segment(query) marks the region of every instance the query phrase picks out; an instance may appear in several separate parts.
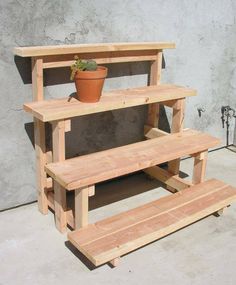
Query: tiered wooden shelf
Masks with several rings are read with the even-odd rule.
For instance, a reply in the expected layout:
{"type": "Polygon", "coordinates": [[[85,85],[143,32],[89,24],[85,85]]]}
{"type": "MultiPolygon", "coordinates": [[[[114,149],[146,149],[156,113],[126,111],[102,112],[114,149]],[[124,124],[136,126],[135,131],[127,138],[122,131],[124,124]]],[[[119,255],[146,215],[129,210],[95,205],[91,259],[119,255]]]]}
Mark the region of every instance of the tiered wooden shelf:
{"type": "Polygon", "coordinates": [[[69,241],[77,248],[92,262],[97,266],[105,263],[111,260],[115,260],[121,256],[136,249],[176,231],[211,214],[228,205],[232,202],[236,200],[236,189],[217,180],[213,179],[192,187],[131,210],[100,221],[94,224],[89,225],[85,228],[74,231],[68,234],[69,241]]]}
{"type": "Polygon", "coordinates": [[[192,89],[174,85],[166,85],[150,86],[131,89],[119,90],[104,92],[99,102],[91,104],[92,103],[83,103],[72,97],[68,97],[61,99],[47,100],[35,102],[32,102],[24,104],[24,110],[31,113],[36,118],[44,122],[65,119],[83,115],[119,109],[160,102],[164,103],[173,100],[183,99],[187,97],[196,95],[196,91],[192,89]]]}
{"type": "Polygon", "coordinates": [[[47,173],[56,181],[61,185],[68,190],[73,190],[82,187],[95,184],[106,180],[144,169],[188,155],[198,153],[204,149],[208,149],[218,145],[219,144],[219,140],[208,135],[194,130],[188,130],[180,134],[174,134],[132,144],[99,152],[70,159],[60,162],[51,163],[47,164],[45,168],[47,173]],[[202,144],[198,144],[200,140],[202,144]]]}
{"type": "Polygon", "coordinates": [[[55,222],[57,229],[61,232],[66,231],[68,223],[74,230],[68,236],[70,242],[92,261],[96,266],[110,261],[115,267],[120,256],[166,235],[224,208],[236,199],[236,189],[214,179],[204,183],[208,149],[216,146],[220,141],[209,135],[193,130],[183,130],[185,98],[196,95],[196,91],[192,89],[170,84],[160,84],[162,65],[163,49],[176,47],[173,43],[110,43],[102,44],[35,47],[16,47],[13,52],[18,56],[32,57],[32,66],[33,102],[24,104],[24,110],[32,114],[34,119],[37,189],[39,210],[46,215],[49,207],[55,211],[55,222]],[[110,91],[103,93],[100,101],[96,103],[82,103],[70,96],[60,99],[44,100],[43,83],[44,69],[69,66],[73,63],[74,55],[78,55],[82,59],[93,58],[100,64],[108,63],[146,61],[150,62],[150,79],[149,86],[131,89],[110,91]],[[67,160],[65,158],[65,132],[70,131],[70,118],[129,107],[148,105],[147,119],[144,126],[144,136],[148,140],[124,146],[67,160]],[[169,191],[174,193],[169,196],[99,222],[95,224],[89,225],[88,212],[89,197],[95,195],[95,184],[103,181],[141,170],[166,184],[169,191]],[[171,132],[167,133],[158,128],[159,110],[160,104],[173,108],[171,127],[171,132]],[[180,158],[190,154],[194,159],[193,176],[191,182],[179,177],[180,158]],[[48,150],[46,146],[45,127],[46,121],[52,124],[52,149],[48,150]],[[75,191],[74,200],[74,210],[68,208],[66,196],[67,191],[75,191]],[[168,162],[168,166],[165,170],[159,166],[162,162],[168,162]]]}

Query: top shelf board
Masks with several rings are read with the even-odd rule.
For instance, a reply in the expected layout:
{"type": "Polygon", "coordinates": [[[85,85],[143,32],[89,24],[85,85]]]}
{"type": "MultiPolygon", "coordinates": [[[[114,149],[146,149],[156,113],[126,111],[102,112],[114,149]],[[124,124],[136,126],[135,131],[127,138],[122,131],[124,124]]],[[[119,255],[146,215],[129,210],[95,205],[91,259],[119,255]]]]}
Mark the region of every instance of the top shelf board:
{"type": "Polygon", "coordinates": [[[83,103],[72,97],[69,97],[60,99],[46,100],[28,103],[24,104],[24,111],[31,113],[35,117],[44,122],[71,118],[73,117],[113,110],[160,102],[181,99],[187,97],[196,95],[196,91],[192,89],[174,85],[162,84],[164,85],[142,87],[138,88],[112,91],[108,92],[104,92],[99,102],[93,103],[83,103]]]}
{"type": "Polygon", "coordinates": [[[23,57],[36,57],[54,55],[76,54],[85,53],[107,52],[116,51],[129,51],[150,50],[154,50],[171,49],[175,48],[175,44],[167,42],[132,42],[128,43],[110,43],[88,44],[84,44],[64,45],[44,46],[22,47],[14,47],[14,54],[23,57]]]}

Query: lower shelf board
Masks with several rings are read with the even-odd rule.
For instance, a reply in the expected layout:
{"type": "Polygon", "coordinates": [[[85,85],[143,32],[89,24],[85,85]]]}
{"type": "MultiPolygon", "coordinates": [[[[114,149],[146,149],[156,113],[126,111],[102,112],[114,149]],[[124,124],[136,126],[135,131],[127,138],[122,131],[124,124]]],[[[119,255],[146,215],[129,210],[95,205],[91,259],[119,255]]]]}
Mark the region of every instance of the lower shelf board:
{"type": "Polygon", "coordinates": [[[183,190],[179,192],[157,200],[142,206],[89,225],[78,230],[73,231],[68,234],[69,241],[93,263],[97,266],[101,265],[156,240],[180,229],[205,217],[229,205],[234,200],[236,200],[236,189],[216,179],[212,179],[202,183],[183,190]]]}

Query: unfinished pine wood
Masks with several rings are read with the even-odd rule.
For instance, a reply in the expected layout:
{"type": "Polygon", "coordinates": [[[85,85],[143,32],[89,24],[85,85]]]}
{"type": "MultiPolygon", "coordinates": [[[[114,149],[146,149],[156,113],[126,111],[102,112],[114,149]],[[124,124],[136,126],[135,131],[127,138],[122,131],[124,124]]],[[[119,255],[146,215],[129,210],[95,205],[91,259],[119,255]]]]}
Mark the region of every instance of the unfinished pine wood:
{"type": "Polygon", "coordinates": [[[162,182],[176,190],[179,191],[189,187],[193,185],[192,183],[179,177],[179,176],[174,175],[166,170],[161,168],[157,166],[155,166],[145,169],[145,173],[158,180],[162,182]]]}
{"type": "MultiPolygon", "coordinates": [[[[177,133],[182,131],[183,129],[184,116],[185,106],[185,99],[180,99],[175,102],[175,106],[173,109],[172,122],[171,129],[171,133],[177,133]]],[[[179,157],[178,159],[170,161],[168,164],[168,170],[172,173],[176,175],[180,174],[179,173],[180,161],[179,157]]],[[[168,190],[175,192],[175,189],[168,186],[168,190]]]]}
{"type": "Polygon", "coordinates": [[[236,189],[217,180],[213,179],[160,199],[124,213],[119,214],[96,223],[90,225],[83,229],[72,232],[68,234],[69,241],[97,266],[112,260],[140,247],[154,241],[188,225],[205,217],[215,212],[235,200],[236,200],[236,189]]]}
{"type": "Polygon", "coordinates": [[[95,185],[91,185],[93,186],[89,186],[88,193],[89,197],[91,197],[95,195],[95,185]]]}
{"type": "Polygon", "coordinates": [[[193,153],[199,152],[203,149],[207,149],[216,146],[219,142],[219,140],[209,135],[192,130],[189,130],[185,132],[177,134],[173,134],[120,147],[86,155],[74,158],[57,163],[48,164],[45,168],[48,174],[65,188],[71,190],[85,186],[91,185],[116,177],[130,173],[153,166],[193,153]],[[202,144],[198,144],[200,140],[202,144]]]}
{"type": "MultiPolygon", "coordinates": [[[[36,118],[34,118],[34,136],[35,142],[36,164],[36,185],[37,191],[38,207],[40,212],[47,215],[48,211],[47,190],[47,180],[46,173],[44,169],[47,160],[46,153],[45,124],[36,118]]],[[[39,101],[43,100],[43,79],[42,58],[35,58],[31,60],[32,68],[32,93],[34,101],[39,101]]]]}
{"type": "MultiPolygon", "coordinates": [[[[162,63],[162,59],[163,55],[162,51],[158,51],[157,55],[156,60],[151,63],[150,76],[150,80],[149,84],[152,85],[159,85],[160,83],[161,77],[162,63]]],[[[150,104],[148,107],[148,115],[147,119],[146,124],[152,127],[158,127],[159,113],[159,104],[155,103],[154,104],[150,104]]]]}
{"type": "MultiPolygon", "coordinates": [[[[95,60],[98,64],[110,64],[124,62],[131,62],[150,61],[155,60],[157,51],[155,50],[141,50],[135,51],[115,51],[105,52],[87,53],[78,54],[81,59],[91,59],[95,60]]],[[[74,62],[74,56],[77,54],[67,54],[63,55],[59,55],[45,56],[43,58],[43,67],[44,69],[51,68],[57,68],[71,66],[74,62]]]]}
{"type": "Polygon", "coordinates": [[[168,135],[170,134],[158,128],[153,128],[147,125],[145,125],[144,128],[144,133],[146,138],[151,139],[164,136],[168,135]]]}
{"type": "Polygon", "coordinates": [[[64,188],[58,183],[55,180],[53,184],[54,188],[54,202],[55,220],[55,224],[57,229],[62,233],[63,233],[66,231],[67,227],[67,218],[66,211],[67,213],[66,196],[66,192],[64,188]]]}
{"type": "Polygon", "coordinates": [[[36,185],[37,193],[38,207],[39,211],[43,214],[47,214],[48,212],[47,189],[47,176],[44,168],[46,163],[46,147],[45,130],[45,126],[43,122],[37,119],[34,119],[34,138],[35,142],[36,164],[36,185]]]}
{"type": "Polygon", "coordinates": [[[203,182],[205,178],[206,167],[207,161],[208,151],[205,151],[198,154],[198,155],[194,157],[194,162],[193,175],[193,179],[192,177],[193,184],[197,184],[203,182]]]}
{"type": "Polygon", "coordinates": [[[43,62],[42,58],[39,58],[35,57],[37,58],[32,58],[31,62],[32,70],[32,82],[33,100],[36,101],[41,101],[44,99],[43,84],[43,62]]]}
{"type": "Polygon", "coordinates": [[[103,52],[116,51],[149,50],[170,49],[175,48],[175,43],[159,42],[133,42],[129,43],[110,43],[88,44],[83,44],[63,45],[45,46],[23,47],[14,47],[14,54],[23,57],[30,57],[43,56],[54,55],[75,54],[88,53],[103,52]]]}
{"type": "Polygon", "coordinates": [[[84,187],[75,190],[75,229],[78,229],[83,227],[87,225],[88,223],[88,209],[89,187],[84,187]]]}
{"type": "Polygon", "coordinates": [[[113,267],[117,267],[120,263],[120,257],[118,257],[110,261],[110,263],[113,267]]]}
{"type": "MultiPolygon", "coordinates": [[[[57,162],[64,161],[65,159],[65,122],[66,121],[63,120],[59,121],[54,121],[52,124],[52,148],[53,162],[57,162]]],[[[66,190],[60,185],[55,181],[54,181],[55,203],[55,221],[57,229],[61,232],[65,232],[66,230],[67,221],[67,217],[66,210],[67,212],[66,195],[66,190]]]]}
{"type": "Polygon", "coordinates": [[[79,116],[106,111],[154,103],[155,102],[160,102],[168,99],[173,100],[171,99],[183,98],[196,95],[196,90],[174,85],[161,85],[159,86],[150,86],[131,89],[119,90],[112,91],[103,93],[103,94],[99,102],[91,104],[92,103],[83,103],[74,98],[68,98],[50,100],[38,102],[32,102],[24,104],[24,110],[31,113],[35,117],[45,122],[70,118],[77,116],[79,116]]]}

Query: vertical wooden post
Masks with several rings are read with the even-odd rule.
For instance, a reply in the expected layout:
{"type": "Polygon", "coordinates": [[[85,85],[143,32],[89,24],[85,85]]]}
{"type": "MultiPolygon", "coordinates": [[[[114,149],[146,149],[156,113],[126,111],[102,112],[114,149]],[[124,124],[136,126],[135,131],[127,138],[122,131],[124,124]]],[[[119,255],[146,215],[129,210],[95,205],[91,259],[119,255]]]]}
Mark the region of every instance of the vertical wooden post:
{"type": "Polygon", "coordinates": [[[66,201],[66,191],[60,184],[55,181],[53,182],[54,190],[54,200],[55,216],[55,220],[56,228],[62,233],[66,231],[67,225],[67,219],[66,212],[67,208],[66,201]]]}
{"type": "MultiPolygon", "coordinates": [[[[38,202],[38,207],[40,212],[46,215],[48,211],[47,188],[47,178],[45,170],[44,172],[44,167],[46,163],[46,149],[45,128],[45,124],[38,119],[34,118],[34,134],[35,142],[36,164],[36,183],[38,202]]],[[[40,58],[32,58],[32,82],[33,100],[38,101],[43,100],[43,60],[40,58]]]]}
{"type": "MultiPolygon", "coordinates": [[[[66,189],[65,189],[56,182],[54,180],[54,197],[55,217],[55,221],[57,229],[61,232],[63,232],[66,230],[67,222],[67,216],[66,212],[67,208],[66,199],[66,189]]],[[[59,121],[53,121],[52,124],[52,129],[53,149],[53,162],[56,162],[65,160],[65,123],[64,119],[59,121]]]]}
{"type": "MultiPolygon", "coordinates": [[[[162,63],[162,50],[159,50],[157,53],[157,59],[151,63],[150,78],[150,85],[156,85],[160,84],[161,77],[162,63]]],[[[157,127],[158,126],[159,116],[159,105],[158,103],[148,104],[148,115],[146,123],[146,125],[153,127],[157,127]]]]}
{"type": "MultiPolygon", "coordinates": [[[[89,187],[85,187],[74,190],[76,191],[75,192],[75,229],[78,229],[87,225],[88,223],[88,203],[89,191],[89,187]]],[[[90,187],[94,187],[95,186],[90,186],[90,187]]]]}
{"type": "Polygon", "coordinates": [[[195,155],[194,160],[193,176],[192,180],[193,184],[197,184],[203,182],[205,178],[206,166],[207,160],[207,156],[208,152],[207,151],[199,153],[196,157],[195,155]]]}
{"type": "MultiPolygon", "coordinates": [[[[183,130],[184,112],[185,106],[185,99],[178,99],[173,107],[173,112],[171,129],[171,133],[175,133],[180,132],[183,130]]],[[[169,172],[174,173],[172,174],[178,175],[179,173],[180,159],[175,159],[177,160],[170,161],[168,164],[168,168],[169,172]]],[[[174,189],[168,186],[169,191],[174,189]]]]}

